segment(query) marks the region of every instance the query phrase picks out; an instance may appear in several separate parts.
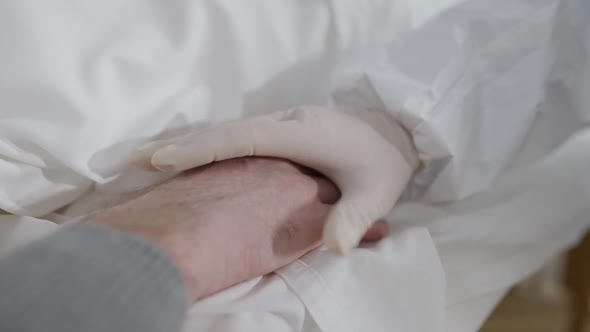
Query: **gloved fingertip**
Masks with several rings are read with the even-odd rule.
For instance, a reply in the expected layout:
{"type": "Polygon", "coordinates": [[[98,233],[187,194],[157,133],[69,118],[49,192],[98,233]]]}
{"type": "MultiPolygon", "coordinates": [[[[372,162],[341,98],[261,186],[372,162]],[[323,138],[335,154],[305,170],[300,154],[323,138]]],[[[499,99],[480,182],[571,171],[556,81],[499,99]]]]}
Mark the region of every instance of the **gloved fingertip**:
{"type": "Polygon", "coordinates": [[[328,220],[325,227],[323,236],[324,242],[328,249],[335,254],[343,256],[348,254],[353,249],[359,245],[361,235],[357,234],[350,224],[343,220],[328,220]]]}
{"type": "Polygon", "coordinates": [[[179,170],[176,163],[174,162],[178,157],[179,154],[176,147],[172,146],[168,146],[161,149],[156,152],[152,155],[150,164],[156,169],[162,172],[173,172],[179,170]]]}
{"type": "Polygon", "coordinates": [[[327,245],[328,249],[334,254],[340,256],[344,256],[348,255],[352,248],[347,247],[342,245],[327,245]]]}

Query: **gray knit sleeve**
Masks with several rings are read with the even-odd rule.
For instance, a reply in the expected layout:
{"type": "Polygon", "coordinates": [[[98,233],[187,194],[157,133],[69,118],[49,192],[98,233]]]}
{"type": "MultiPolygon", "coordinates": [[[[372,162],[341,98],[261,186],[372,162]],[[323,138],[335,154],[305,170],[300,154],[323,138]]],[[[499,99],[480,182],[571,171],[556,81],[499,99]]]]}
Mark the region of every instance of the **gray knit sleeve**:
{"type": "Polygon", "coordinates": [[[170,259],[147,241],[137,237],[113,231],[95,224],[79,224],[65,227],[48,237],[10,253],[0,259],[0,331],[23,332],[108,332],[176,332],[182,330],[187,304],[187,292],[179,272],[170,259]]]}

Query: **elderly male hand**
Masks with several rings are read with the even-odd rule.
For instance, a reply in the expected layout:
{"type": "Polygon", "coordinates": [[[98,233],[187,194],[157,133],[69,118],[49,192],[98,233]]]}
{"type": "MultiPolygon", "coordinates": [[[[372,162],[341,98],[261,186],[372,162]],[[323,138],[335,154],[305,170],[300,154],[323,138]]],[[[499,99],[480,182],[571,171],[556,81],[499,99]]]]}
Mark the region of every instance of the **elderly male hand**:
{"type": "MultiPolygon", "coordinates": [[[[193,301],[248,279],[271,272],[295,260],[321,244],[323,223],[331,205],[338,200],[340,194],[331,182],[289,162],[277,159],[255,158],[245,158],[221,162],[186,172],[175,178],[158,186],[136,198],[102,212],[95,216],[91,221],[111,226],[118,230],[139,235],[153,242],[172,258],[186,280],[193,301]]],[[[368,240],[377,240],[386,235],[388,229],[385,223],[376,223],[364,237],[368,240]]]]}

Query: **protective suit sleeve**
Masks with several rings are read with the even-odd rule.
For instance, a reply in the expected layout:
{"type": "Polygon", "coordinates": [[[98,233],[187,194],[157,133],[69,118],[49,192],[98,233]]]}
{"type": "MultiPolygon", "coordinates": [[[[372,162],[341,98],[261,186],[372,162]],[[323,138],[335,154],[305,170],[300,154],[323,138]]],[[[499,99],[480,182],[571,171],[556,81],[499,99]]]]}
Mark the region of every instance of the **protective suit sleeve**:
{"type": "Polygon", "coordinates": [[[383,110],[391,112],[410,132],[422,163],[422,167],[404,193],[405,198],[420,199],[431,202],[443,202],[464,198],[487,188],[514,157],[533,123],[544,95],[555,52],[551,42],[555,14],[558,10],[559,1],[544,0],[535,1],[501,2],[486,5],[482,2],[466,2],[438,15],[435,19],[404,36],[400,42],[393,42],[380,48],[351,54],[344,62],[347,69],[334,77],[333,103],[337,108],[350,111],[383,110]],[[362,64],[358,58],[366,59],[362,64]]]}

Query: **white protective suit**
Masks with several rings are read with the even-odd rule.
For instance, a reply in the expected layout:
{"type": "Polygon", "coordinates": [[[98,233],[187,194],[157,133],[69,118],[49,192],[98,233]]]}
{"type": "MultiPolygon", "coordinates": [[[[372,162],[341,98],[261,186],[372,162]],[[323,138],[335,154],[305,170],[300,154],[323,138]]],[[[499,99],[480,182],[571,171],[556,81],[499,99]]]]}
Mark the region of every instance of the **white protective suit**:
{"type": "Polygon", "coordinates": [[[103,204],[117,194],[154,183],[159,175],[133,171],[126,165],[132,149],[154,138],[170,137],[207,123],[266,113],[303,104],[324,105],[347,111],[382,110],[391,112],[409,130],[425,168],[413,179],[409,202],[399,205],[389,217],[394,234],[373,248],[357,249],[344,259],[321,250],[311,253],[272,276],[258,278],[223,292],[193,306],[186,332],[201,331],[475,331],[505,290],[577,240],[590,223],[589,132],[584,130],[590,121],[590,4],[584,0],[370,0],[142,1],[60,2],[56,1],[8,0],[0,2],[0,209],[7,213],[0,216],[0,250],[6,250],[56,227],[40,219],[68,220],[54,211],[76,201],[65,213],[74,216],[103,204]]]}

